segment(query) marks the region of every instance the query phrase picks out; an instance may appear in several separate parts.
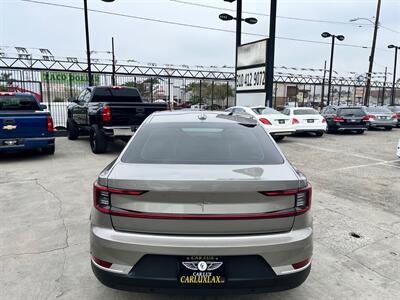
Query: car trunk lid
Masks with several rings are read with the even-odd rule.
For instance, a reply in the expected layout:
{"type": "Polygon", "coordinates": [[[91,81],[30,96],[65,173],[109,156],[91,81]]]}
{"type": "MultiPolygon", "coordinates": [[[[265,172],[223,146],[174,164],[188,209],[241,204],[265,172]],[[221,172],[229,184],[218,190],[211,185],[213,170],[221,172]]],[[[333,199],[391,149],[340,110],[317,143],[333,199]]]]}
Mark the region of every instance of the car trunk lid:
{"type": "Polygon", "coordinates": [[[49,117],[49,113],[39,111],[35,112],[31,111],[9,111],[5,112],[0,112],[0,139],[15,138],[20,138],[39,137],[48,135],[47,126],[47,117],[49,117]]]}
{"type": "Polygon", "coordinates": [[[167,234],[254,234],[290,231],[295,217],[286,213],[292,210],[295,205],[295,198],[294,194],[266,195],[259,192],[270,191],[295,190],[299,188],[299,179],[289,164],[261,166],[193,165],[168,165],[132,164],[118,162],[107,179],[108,187],[112,191],[110,195],[111,203],[111,219],[115,230],[167,234]],[[122,191],[135,191],[133,195],[122,191]]]}

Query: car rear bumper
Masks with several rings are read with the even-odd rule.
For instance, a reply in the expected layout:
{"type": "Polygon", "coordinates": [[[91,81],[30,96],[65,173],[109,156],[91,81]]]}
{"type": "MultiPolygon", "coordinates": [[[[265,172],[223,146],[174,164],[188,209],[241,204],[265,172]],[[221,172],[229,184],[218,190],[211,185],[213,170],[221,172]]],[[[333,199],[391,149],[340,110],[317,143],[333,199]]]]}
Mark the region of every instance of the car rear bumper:
{"type": "Polygon", "coordinates": [[[301,125],[295,126],[296,132],[325,132],[327,127],[326,124],[321,124],[319,125],[301,125]]]}
{"type": "MultiPolygon", "coordinates": [[[[228,278],[224,284],[220,285],[207,286],[206,284],[198,285],[183,286],[177,279],[176,274],[156,274],[153,276],[144,276],[137,275],[134,271],[127,274],[119,274],[108,272],[100,268],[92,261],[92,269],[97,279],[105,285],[111,288],[136,292],[141,292],[167,294],[200,294],[205,295],[214,294],[244,294],[268,292],[280,291],[295,288],[302,284],[307,278],[311,269],[311,264],[301,271],[293,274],[278,276],[266,273],[264,277],[259,274],[254,274],[254,278],[246,277],[248,268],[244,265],[242,275],[237,278],[228,278]]],[[[162,269],[157,273],[165,273],[162,269]]]]}
{"type": "Polygon", "coordinates": [[[369,121],[368,125],[371,127],[394,127],[398,124],[397,121],[398,120],[392,120],[388,121],[369,121]]]}
{"type": "Polygon", "coordinates": [[[55,144],[55,138],[53,137],[39,137],[35,138],[12,138],[0,139],[0,152],[12,151],[25,150],[31,149],[40,148],[51,146],[55,144]],[[10,141],[16,141],[16,144],[9,144],[10,141]]]}

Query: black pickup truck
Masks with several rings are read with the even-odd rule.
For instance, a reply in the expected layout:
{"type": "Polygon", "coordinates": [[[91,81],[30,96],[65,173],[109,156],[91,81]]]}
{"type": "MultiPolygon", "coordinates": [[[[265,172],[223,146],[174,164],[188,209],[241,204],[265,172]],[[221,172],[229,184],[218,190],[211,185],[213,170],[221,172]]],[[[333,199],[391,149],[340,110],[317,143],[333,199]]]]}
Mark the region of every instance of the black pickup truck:
{"type": "Polygon", "coordinates": [[[143,102],[138,89],[121,86],[97,86],[95,87],[88,87],[81,92],[77,99],[69,99],[67,125],[68,137],[71,141],[77,139],[80,135],[89,134],[92,152],[97,154],[106,152],[108,143],[112,138],[119,138],[124,140],[128,140],[147,117],[154,112],[167,109],[166,103],[147,103],[143,102]]]}

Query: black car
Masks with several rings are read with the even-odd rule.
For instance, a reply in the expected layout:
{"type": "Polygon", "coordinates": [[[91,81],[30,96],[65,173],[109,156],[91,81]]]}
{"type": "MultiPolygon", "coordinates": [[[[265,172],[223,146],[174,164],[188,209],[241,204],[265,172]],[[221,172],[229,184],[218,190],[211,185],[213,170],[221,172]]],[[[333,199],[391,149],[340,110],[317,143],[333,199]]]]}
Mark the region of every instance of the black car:
{"type": "Polygon", "coordinates": [[[388,109],[392,111],[396,116],[397,120],[397,127],[400,127],[400,106],[398,105],[396,106],[388,106],[388,109]]]}
{"type": "Polygon", "coordinates": [[[367,128],[368,117],[362,107],[358,106],[328,106],[321,111],[321,115],[326,118],[327,124],[327,131],[332,132],[353,131],[361,135],[367,128]]]}
{"type": "Polygon", "coordinates": [[[67,124],[68,138],[73,141],[83,134],[89,134],[90,138],[90,143],[93,153],[101,153],[106,152],[108,141],[115,137],[125,140],[128,140],[145,119],[154,112],[167,109],[167,103],[147,103],[143,102],[138,89],[121,86],[99,86],[97,87],[89,87],[83,90],[77,99],[70,99],[70,103],[68,106],[68,115],[67,124]]]}

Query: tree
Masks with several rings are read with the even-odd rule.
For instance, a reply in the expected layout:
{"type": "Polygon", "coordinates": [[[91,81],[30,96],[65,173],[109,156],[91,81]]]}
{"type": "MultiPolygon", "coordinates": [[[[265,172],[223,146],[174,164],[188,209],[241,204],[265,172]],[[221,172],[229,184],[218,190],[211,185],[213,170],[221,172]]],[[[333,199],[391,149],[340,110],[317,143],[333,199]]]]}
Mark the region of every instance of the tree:
{"type": "Polygon", "coordinates": [[[153,93],[157,84],[159,84],[159,79],[155,78],[148,78],[143,81],[139,83],[131,81],[125,82],[122,86],[132,87],[137,88],[143,98],[150,98],[152,93],[153,93]]]}
{"type": "MultiPolygon", "coordinates": [[[[222,83],[214,83],[214,88],[212,87],[212,83],[208,81],[202,81],[201,86],[201,97],[202,103],[208,102],[212,99],[216,101],[224,100],[228,97],[233,96],[233,91],[232,87],[228,84],[228,89],[226,83],[220,84],[222,83]]],[[[192,94],[190,99],[192,104],[196,104],[200,102],[200,82],[192,82],[186,86],[186,91],[190,91],[192,94]]]]}

